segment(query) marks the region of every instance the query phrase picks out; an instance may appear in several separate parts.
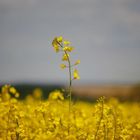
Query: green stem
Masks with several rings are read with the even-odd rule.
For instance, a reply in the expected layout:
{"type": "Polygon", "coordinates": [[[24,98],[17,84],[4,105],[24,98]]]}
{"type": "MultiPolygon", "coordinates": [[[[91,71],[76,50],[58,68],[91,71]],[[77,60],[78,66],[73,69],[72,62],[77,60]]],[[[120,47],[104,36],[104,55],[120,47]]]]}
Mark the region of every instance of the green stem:
{"type": "MultiPolygon", "coordinates": [[[[71,110],[71,106],[72,94],[71,96],[72,92],[72,78],[71,65],[70,59],[68,54],[65,50],[64,52],[67,57],[68,62],[69,76],[69,90],[68,88],[69,92],[68,90],[69,94],[68,97],[69,95],[69,113],[71,110]]],[[[63,44],[62,44],[58,42],[57,42],[60,46],[63,50],[63,44]]]]}
{"type": "Polygon", "coordinates": [[[66,51],[64,51],[66,55],[68,60],[68,64],[69,74],[69,113],[71,110],[71,104],[72,96],[71,98],[72,90],[72,76],[71,67],[71,63],[68,55],[66,51]]]}

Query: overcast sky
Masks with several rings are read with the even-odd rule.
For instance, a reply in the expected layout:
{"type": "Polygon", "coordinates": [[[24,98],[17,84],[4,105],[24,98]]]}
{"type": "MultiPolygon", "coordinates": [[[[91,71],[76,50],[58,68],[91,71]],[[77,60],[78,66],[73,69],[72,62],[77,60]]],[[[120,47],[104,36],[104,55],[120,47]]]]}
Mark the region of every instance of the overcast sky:
{"type": "Polygon", "coordinates": [[[65,82],[67,79],[67,72],[60,69],[59,65],[61,62],[61,54],[55,54],[51,45],[52,39],[56,36],[62,35],[65,38],[70,40],[75,48],[75,53],[73,53],[73,60],[81,59],[81,63],[78,67],[81,78],[80,82],[124,82],[133,83],[140,82],[140,0],[0,0],[0,82],[43,82],[47,83],[52,82],[65,82]]]}

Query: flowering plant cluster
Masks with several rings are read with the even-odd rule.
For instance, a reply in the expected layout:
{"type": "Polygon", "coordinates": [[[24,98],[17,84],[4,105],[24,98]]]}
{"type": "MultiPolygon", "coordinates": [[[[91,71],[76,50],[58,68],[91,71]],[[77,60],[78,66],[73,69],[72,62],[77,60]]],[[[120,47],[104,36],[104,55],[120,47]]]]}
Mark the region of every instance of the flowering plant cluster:
{"type": "MultiPolygon", "coordinates": [[[[66,61],[68,62],[68,66],[65,64],[60,64],[60,66],[62,69],[69,68],[71,72],[71,68],[72,68],[77,65],[80,64],[80,60],[78,60],[73,64],[71,64],[70,58],[70,54],[68,54],[74,50],[74,47],[70,46],[71,42],[67,40],[63,40],[63,37],[61,36],[58,37],[55,37],[52,43],[52,45],[54,48],[55,52],[60,52],[61,50],[63,54],[62,57],[62,61],[66,61]]],[[[72,77],[70,77],[71,79],[70,80],[78,79],[80,79],[80,77],[78,73],[78,70],[76,69],[74,69],[73,73],[73,79],[72,78],[72,77]]]]}
{"type": "Polygon", "coordinates": [[[24,100],[20,100],[15,96],[17,92],[19,96],[19,94],[15,88],[9,85],[4,85],[0,93],[0,140],[140,140],[140,111],[140,103],[132,102],[121,103],[117,100],[112,98],[113,99],[108,100],[103,97],[99,98],[96,103],[92,103],[79,101],[74,104],[71,109],[71,113],[69,113],[68,108],[68,101],[64,98],[63,93],[58,90],[51,92],[47,100],[42,100],[42,93],[40,89],[35,89],[32,94],[27,96],[24,100]]]}

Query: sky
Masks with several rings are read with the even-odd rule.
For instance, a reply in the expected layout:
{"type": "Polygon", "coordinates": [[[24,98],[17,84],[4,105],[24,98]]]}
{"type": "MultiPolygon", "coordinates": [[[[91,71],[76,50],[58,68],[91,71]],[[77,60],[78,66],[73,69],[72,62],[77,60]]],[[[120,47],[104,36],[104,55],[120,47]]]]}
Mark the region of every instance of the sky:
{"type": "Polygon", "coordinates": [[[140,0],[58,0],[0,0],[0,83],[7,82],[30,82],[53,83],[51,82],[60,83],[65,83],[68,78],[68,73],[66,69],[62,71],[59,67],[61,60],[61,54],[56,54],[53,50],[51,43],[55,36],[62,36],[66,39],[70,40],[75,48],[72,58],[73,62],[78,59],[80,59],[81,63],[77,68],[79,71],[81,78],[80,82],[86,83],[89,82],[97,83],[104,82],[110,83],[114,82],[119,83],[135,83],[140,82],[140,7],[140,0]]]}

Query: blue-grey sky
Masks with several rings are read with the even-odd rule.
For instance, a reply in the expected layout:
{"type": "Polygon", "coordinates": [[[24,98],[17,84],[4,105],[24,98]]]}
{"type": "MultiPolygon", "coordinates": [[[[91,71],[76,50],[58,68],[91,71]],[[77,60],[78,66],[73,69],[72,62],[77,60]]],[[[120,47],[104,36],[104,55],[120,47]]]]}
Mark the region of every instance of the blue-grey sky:
{"type": "Polygon", "coordinates": [[[67,71],[60,70],[59,65],[61,62],[61,54],[55,54],[51,46],[51,42],[54,37],[61,35],[70,40],[75,47],[75,51],[73,54],[73,60],[81,59],[81,63],[78,67],[81,78],[80,82],[131,82],[129,83],[140,82],[140,7],[140,0],[58,0],[0,0],[0,82],[46,82],[65,82],[67,79],[67,71]]]}

